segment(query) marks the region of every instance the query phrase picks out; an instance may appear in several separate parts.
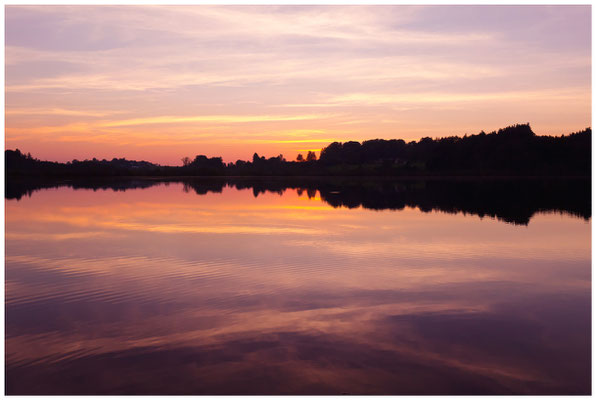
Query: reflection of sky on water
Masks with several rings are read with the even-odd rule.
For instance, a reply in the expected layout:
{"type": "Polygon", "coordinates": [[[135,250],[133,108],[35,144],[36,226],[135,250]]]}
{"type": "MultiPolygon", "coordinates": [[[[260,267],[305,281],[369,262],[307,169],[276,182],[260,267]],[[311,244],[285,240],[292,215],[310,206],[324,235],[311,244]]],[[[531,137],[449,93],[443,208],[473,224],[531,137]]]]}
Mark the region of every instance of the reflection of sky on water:
{"type": "Polygon", "coordinates": [[[590,222],[557,214],[537,214],[526,228],[502,223],[493,219],[413,210],[387,211],[335,208],[290,190],[282,196],[269,193],[255,198],[251,191],[226,188],[221,194],[198,195],[183,192],[181,183],[123,192],[50,189],[18,202],[6,201],[7,392],[77,393],[86,392],[121,393],[588,393],[590,366],[590,222]]]}

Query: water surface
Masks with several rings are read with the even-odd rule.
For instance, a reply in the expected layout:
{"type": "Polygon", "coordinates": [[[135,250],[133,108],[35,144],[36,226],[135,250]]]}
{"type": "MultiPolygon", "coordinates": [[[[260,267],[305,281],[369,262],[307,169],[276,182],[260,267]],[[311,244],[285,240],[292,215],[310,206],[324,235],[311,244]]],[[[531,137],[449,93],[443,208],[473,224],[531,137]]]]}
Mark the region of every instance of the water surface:
{"type": "Polygon", "coordinates": [[[491,182],[480,185],[474,182],[336,183],[229,182],[215,180],[182,182],[141,181],[100,184],[82,190],[75,184],[50,185],[39,191],[6,189],[6,393],[11,394],[590,394],[590,212],[589,185],[578,191],[547,190],[543,184],[491,182]]]}

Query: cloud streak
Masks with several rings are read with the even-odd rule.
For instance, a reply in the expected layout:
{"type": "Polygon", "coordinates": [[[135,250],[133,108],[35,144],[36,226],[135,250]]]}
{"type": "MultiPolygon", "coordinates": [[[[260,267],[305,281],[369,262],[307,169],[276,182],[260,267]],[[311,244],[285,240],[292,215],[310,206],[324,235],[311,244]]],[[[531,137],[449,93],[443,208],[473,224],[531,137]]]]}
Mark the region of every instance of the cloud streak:
{"type": "Polygon", "coordinates": [[[299,147],[260,147],[264,141],[288,145],[295,139],[284,132],[311,132],[313,143],[330,136],[354,140],[377,138],[439,136],[499,128],[510,123],[531,122],[537,133],[562,134],[590,126],[591,81],[590,6],[485,6],[183,6],[8,6],[6,12],[6,140],[42,158],[66,160],[89,154],[103,138],[110,138],[101,149],[107,158],[127,145],[127,157],[140,157],[154,142],[153,162],[177,162],[179,157],[160,155],[158,147],[169,141],[185,154],[190,144],[213,152],[225,150],[224,159],[246,158],[260,150],[276,155],[283,151],[297,152],[299,147]],[[210,146],[200,139],[212,134],[229,141],[226,148],[210,146]],[[74,143],[60,152],[46,145],[53,140],[74,143]],[[558,110],[558,120],[553,119],[552,110],[558,110]],[[35,135],[45,144],[36,146],[35,135]]]}

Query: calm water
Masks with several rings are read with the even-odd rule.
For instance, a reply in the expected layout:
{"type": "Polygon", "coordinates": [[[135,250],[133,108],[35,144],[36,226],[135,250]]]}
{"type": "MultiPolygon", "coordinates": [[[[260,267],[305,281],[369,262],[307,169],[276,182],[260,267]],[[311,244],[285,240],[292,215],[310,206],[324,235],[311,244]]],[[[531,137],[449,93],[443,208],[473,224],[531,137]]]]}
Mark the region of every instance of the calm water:
{"type": "Polygon", "coordinates": [[[504,188],[505,182],[444,184],[435,185],[415,182],[351,185],[221,183],[216,180],[204,183],[160,182],[107,183],[83,190],[72,184],[34,191],[6,188],[6,393],[11,394],[40,393],[161,394],[389,394],[590,393],[591,236],[589,185],[578,192],[546,189],[526,183],[504,188]]]}

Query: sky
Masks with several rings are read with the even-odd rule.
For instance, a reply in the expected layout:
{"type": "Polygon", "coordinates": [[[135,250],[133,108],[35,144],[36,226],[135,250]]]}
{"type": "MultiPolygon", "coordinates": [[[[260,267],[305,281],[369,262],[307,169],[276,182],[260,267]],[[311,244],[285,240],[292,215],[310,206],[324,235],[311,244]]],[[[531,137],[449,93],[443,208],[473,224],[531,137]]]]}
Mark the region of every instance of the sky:
{"type": "Polygon", "coordinates": [[[180,166],[182,157],[195,155],[222,156],[225,162],[250,159],[255,151],[267,157],[282,154],[289,160],[337,141],[401,138],[405,141],[492,131],[512,124],[529,122],[538,135],[568,134],[591,126],[591,6],[219,6],[5,6],[5,147],[19,149],[43,160],[65,161],[79,159],[122,157],[180,166]]]}

